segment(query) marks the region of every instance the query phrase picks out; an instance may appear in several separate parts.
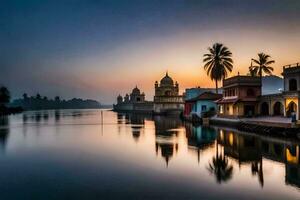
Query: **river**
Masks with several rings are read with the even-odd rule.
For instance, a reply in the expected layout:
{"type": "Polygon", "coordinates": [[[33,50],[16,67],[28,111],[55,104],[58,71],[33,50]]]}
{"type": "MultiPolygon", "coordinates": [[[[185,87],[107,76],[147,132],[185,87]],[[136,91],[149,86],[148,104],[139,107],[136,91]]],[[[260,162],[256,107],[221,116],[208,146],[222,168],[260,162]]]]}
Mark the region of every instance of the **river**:
{"type": "Polygon", "coordinates": [[[0,199],[44,199],[182,199],[300,199],[300,143],[259,136],[255,134],[240,132],[229,128],[193,126],[174,117],[154,117],[142,115],[119,114],[106,110],[60,110],[56,111],[30,111],[0,119],[0,199]]]}

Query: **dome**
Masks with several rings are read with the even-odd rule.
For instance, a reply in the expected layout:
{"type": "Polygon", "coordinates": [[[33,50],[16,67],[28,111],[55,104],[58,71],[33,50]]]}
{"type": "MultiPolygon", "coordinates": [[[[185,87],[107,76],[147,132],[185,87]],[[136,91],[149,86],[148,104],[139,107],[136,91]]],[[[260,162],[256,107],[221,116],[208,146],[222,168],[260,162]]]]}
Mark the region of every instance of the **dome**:
{"type": "Polygon", "coordinates": [[[168,71],[165,76],[165,77],[162,78],[160,82],[161,85],[172,85],[172,87],[174,83],[172,78],[168,76],[168,71]]]}
{"type": "Polygon", "coordinates": [[[137,86],[132,90],[132,94],[136,94],[139,95],[140,93],[140,91],[137,87],[137,86]]]}

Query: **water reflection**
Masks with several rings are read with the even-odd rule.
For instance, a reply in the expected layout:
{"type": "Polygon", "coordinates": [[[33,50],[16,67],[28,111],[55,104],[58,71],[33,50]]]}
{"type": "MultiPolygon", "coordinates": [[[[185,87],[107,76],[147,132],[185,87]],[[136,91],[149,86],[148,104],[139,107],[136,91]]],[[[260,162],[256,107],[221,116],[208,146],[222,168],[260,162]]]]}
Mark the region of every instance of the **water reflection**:
{"type": "Polygon", "coordinates": [[[161,155],[164,159],[166,163],[167,168],[168,167],[170,159],[178,152],[178,134],[179,130],[178,129],[182,127],[182,122],[179,118],[175,117],[157,116],[154,117],[155,131],[155,147],[156,155],[161,155]]]}
{"type": "Polygon", "coordinates": [[[185,123],[186,137],[187,137],[189,149],[191,149],[197,151],[198,164],[200,161],[200,151],[202,151],[208,148],[213,146],[217,135],[217,131],[215,128],[211,127],[202,126],[198,125],[195,126],[190,123],[185,123]]]}
{"type": "Polygon", "coordinates": [[[300,178],[299,174],[300,170],[299,153],[299,143],[288,142],[277,140],[275,141],[270,138],[261,138],[257,136],[253,135],[249,135],[241,133],[236,133],[230,130],[219,129],[217,140],[217,144],[219,144],[223,147],[223,151],[224,155],[238,161],[238,164],[248,166],[251,168],[252,174],[258,177],[259,184],[264,187],[264,181],[263,158],[268,159],[279,162],[285,164],[286,174],[286,183],[299,187],[300,187],[300,178]]]}
{"type": "Polygon", "coordinates": [[[6,116],[0,116],[0,148],[3,152],[4,151],[6,146],[9,134],[9,118],[6,116]]]}
{"type": "Polygon", "coordinates": [[[7,188],[15,192],[15,183],[10,182],[10,177],[4,175],[14,172],[23,171],[27,172],[18,174],[19,188],[24,188],[20,194],[33,193],[31,185],[25,185],[29,181],[39,180],[38,184],[46,185],[54,193],[60,189],[56,187],[57,182],[61,183],[64,189],[62,193],[75,194],[88,194],[95,192],[106,199],[119,199],[133,190],[141,196],[147,198],[150,191],[156,199],[197,199],[223,198],[228,199],[271,199],[276,198],[297,199],[300,189],[300,172],[299,141],[286,141],[267,137],[263,137],[226,128],[210,126],[206,127],[182,122],[178,117],[154,116],[94,110],[56,110],[52,111],[25,112],[20,115],[11,116],[0,120],[0,147],[5,150],[5,156],[0,156],[0,162],[6,160],[6,165],[1,165],[0,185],[8,182],[7,188]],[[20,137],[22,131],[27,132],[25,137],[20,137]],[[36,167],[31,166],[38,166],[42,171],[36,173],[36,167]],[[85,181],[89,187],[85,187],[81,180],[85,181]],[[91,185],[95,186],[94,191],[89,190],[91,185]],[[24,160],[29,164],[23,167],[24,160]],[[70,182],[72,187],[67,190],[70,182]]]}

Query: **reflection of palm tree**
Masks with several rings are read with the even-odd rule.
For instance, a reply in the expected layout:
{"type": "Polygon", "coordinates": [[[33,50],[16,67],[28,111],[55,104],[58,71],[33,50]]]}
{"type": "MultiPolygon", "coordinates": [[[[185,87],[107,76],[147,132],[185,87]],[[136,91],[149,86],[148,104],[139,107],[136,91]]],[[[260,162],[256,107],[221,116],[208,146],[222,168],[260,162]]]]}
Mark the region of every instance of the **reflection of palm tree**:
{"type": "Polygon", "coordinates": [[[263,169],[263,165],[262,160],[261,158],[258,164],[257,160],[254,164],[253,162],[251,167],[252,173],[253,175],[257,174],[258,176],[259,182],[262,188],[264,185],[264,180],[263,169]]]}
{"type": "Polygon", "coordinates": [[[218,152],[218,144],[216,144],[216,154],[213,158],[212,163],[210,163],[208,169],[212,175],[213,173],[216,178],[216,181],[219,183],[225,182],[231,179],[232,177],[233,170],[233,166],[229,164],[228,159],[228,158],[221,154],[221,156],[218,152]]]}

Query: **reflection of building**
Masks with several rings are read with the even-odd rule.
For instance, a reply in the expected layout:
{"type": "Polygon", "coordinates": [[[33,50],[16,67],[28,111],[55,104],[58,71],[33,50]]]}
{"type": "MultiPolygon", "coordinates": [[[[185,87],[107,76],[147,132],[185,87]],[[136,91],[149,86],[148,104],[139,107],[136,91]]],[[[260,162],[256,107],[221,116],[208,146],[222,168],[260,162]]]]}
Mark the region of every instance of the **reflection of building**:
{"type": "Polygon", "coordinates": [[[286,183],[300,188],[300,145],[296,143],[297,144],[283,142],[271,141],[265,139],[261,139],[255,136],[250,136],[248,135],[235,133],[231,131],[219,130],[217,138],[217,142],[224,147],[224,154],[238,161],[240,165],[244,165],[251,164],[251,170],[253,174],[257,174],[259,179],[260,184],[263,186],[264,182],[263,171],[263,162],[262,158],[266,158],[271,160],[285,164],[286,175],[285,178],[286,183]]]}
{"type": "Polygon", "coordinates": [[[200,162],[200,151],[212,146],[213,145],[216,138],[216,131],[215,129],[211,127],[195,126],[194,126],[190,123],[186,123],[185,126],[186,132],[186,136],[188,141],[188,145],[190,150],[197,150],[198,162],[200,162]]]}
{"type": "Polygon", "coordinates": [[[167,165],[167,167],[170,160],[173,156],[178,150],[178,144],[177,140],[179,128],[183,125],[180,119],[176,117],[155,116],[154,119],[155,126],[156,144],[156,153],[158,156],[159,152],[164,159],[165,159],[167,165]]]}
{"type": "Polygon", "coordinates": [[[262,157],[261,152],[261,143],[259,139],[258,141],[258,138],[254,136],[236,134],[231,131],[221,130],[220,131],[218,135],[218,143],[224,146],[224,151],[225,155],[227,155],[237,160],[240,164],[250,162],[257,161],[261,160],[262,157]]]}
{"type": "Polygon", "coordinates": [[[143,130],[145,124],[145,120],[147,119],[151,119],[151,115],[148,115],[140,113],[117,113],[118,125],[118,129],[120,133],[121,126],[119,125],[124,124],[130,124],[131,128],[132,135],[135,141],[139,141],[138,140],[143,130]]]}
{"type": "Polygon", "coordinates": [[[7,140],[9,133],[9,128],[8,123],[9,123],[8,119],[9,120],[7,116],[0,116],[0,147],[1,149],[5,149],[6,143],[7,145],[7,140]]]}
{"type": "Polygon", "coordinates": [[[121,111],[140,112],[152,112],[153,110],[153,102],[147,101],[145,99],[145,94],[140,92],[140,91],[136,86],[132,91],[130,95],[126,94],[124,98],[120,95],[117,98],[117,104],[113,106],[115,111],[121,111]]]}
{"type": "Polygon", "coordinates": [[[286,149],[286,183],[289,184],[293,185],[299,188],[300,188],[300,146],[298,145],[294,145],[296,146],[291,146],[286,149]]]}
{"type": "Polygon", "coordinates": [[[215,143],[214,142],[216,138],[216,131],[214,128],[210,127],[196,126],[194,126],[190,123],[186,123],[188,124],[185,124],[186,131],[186,135],[188,140],[188,143],[189,147],[200,149],[204,149],[209,146],[210,146],[215,143]]]}
{"type": "Polygon", "coordinates": [[[232,132],[233,131],[220,130],[217,139],[217,143],[222,145],[224,148],[224,154],[238,161],[239,165],[247,164],[251,164],[251,169],[252,173],[257,175],[260,184],[263,188],[264,183],[263,168],[263,166],[261,148],[261,140],[254,136],[244,135],[237,134],[232,132]]]}
{"type": "Polygon", "coordinates": [[[184,104],[183,101],[183,96],[179,94],[179,85],[176,81],[175,85],[174,82],[172,78],[166,72],[165,78],[164,76],[161,80],[159,85],[157,81],[155,83],[154,110],[154,113],[161,114],[175,113],[179,113],[183,111],[184,104]]]}

